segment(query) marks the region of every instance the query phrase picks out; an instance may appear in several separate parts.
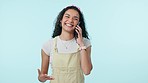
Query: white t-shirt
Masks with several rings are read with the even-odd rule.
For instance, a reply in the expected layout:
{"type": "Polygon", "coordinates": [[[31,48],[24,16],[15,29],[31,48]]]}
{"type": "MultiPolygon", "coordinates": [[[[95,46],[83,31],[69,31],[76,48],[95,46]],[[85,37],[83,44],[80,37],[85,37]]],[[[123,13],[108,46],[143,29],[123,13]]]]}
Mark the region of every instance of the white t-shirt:
{"type": "MultiPolygon", "coordinates": [[[[72,39],[67,41],[63,40],[62,41],[58,35],[57,37],[57,48],[59,53],[73,53],[77,51],[77,43],[75,38],[72,39]]],[[[54,50],[54,46],[53,42],[54,44],[54,39],[53,38],[49,40],[43,44],[42,49],[49,57],[50,55],[50,62],[52,62],[52,58],[54,50]]],[[[87,47],[91,46],[90,40],[86,38],[83,38],[84,45],[87,47]]]]}

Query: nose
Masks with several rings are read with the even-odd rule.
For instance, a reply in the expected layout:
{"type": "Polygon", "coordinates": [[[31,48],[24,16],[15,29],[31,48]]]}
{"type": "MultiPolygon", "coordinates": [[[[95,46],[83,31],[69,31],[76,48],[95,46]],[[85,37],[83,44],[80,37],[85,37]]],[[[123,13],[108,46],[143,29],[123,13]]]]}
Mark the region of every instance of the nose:
{"type": "Polygon", "coordinates": [[[73,18],[69,18],[68,20],[71,24],[73,22],[73,18]]]}

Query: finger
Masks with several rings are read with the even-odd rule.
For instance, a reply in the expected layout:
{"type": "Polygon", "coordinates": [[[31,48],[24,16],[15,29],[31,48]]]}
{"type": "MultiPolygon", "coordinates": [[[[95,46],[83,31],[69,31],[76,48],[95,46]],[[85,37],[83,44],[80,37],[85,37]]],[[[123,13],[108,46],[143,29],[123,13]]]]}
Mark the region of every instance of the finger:
{"type": "Polygon", "coordinates": [[[40,78],[46,80],[48,78],[47,74],[42,74],[41,73],[40,78]]]}
{"type": "Polygon", "coordinates": [[[40,76],[41,73],[40,69],[38,69],[38,73],[40,76]]]}
{"type": "Polygon", "coordinates": [[[78,32],[78,36],[82,36],[82,34],[81,29],[80,31],[77,27],[76,30],[77,34],[78,32]]]}
{"type": "Polygon", "coordinates": [[[81,30],[82,30],[80,26],[77,25],[77,27],[81,30]]]}
{"type": "Polygon", "coordinates": [[[49,80],[54,80],[55,78],[51,76],[50,76],[49,80]]]}
{"type": "Polygon", "coordinates": [[[79,33],[80,31],[80,30],[77,26],[76,29],[76,31],[77,29],[79,33]]]}
{"type": "Polygon", "coordinates": [[[82,29],[78,26],[75,28],[78,29],[79,32],[82,33],[82,29]]]}
{"type": "Polygon", "coordinates": [[[77,27],[80,27],[78,24],[77,27]]]}
{"type": "Polygon", "coordinates": [[[48,74],[44,74],[42,75],[46,78],[51,77],[47,75],[48,74]]]}
{"type": "Polygon", "coordinates": [[[45,80],[54,80],[54,78],[45,78],[45,80]]]}
{"type": "Polygon", "coordinates": [[[54,77],[52,76],[46,76],[46,80],[54,80],[54,77]]]}
{"type": "Polygon", "coordinates": [[[77,37],[80,38],[80,34],[78,30],[76,30],[77,34],[77,37]]]}
{"type": "Polygon", "coordinates": [[[76,31],[79,36],[80,34],[79,32],[78,29],[75,29],[75,31],[76,31]]]}

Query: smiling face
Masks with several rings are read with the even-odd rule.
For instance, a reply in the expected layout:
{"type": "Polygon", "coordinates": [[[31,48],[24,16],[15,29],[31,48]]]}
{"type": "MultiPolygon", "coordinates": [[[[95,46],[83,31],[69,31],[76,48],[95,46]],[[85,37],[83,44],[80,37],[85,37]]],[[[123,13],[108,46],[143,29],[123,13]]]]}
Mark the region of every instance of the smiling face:
{"type": "Polygon", "coordinates": [[[79,14],[76,10],[72,9],[68,9],[64,14],[62,20],[61,19],[62,28],[62,32],[64,29],[64,31],[73,33],[75,28],[77,25],[79,21],[79,14]]]}

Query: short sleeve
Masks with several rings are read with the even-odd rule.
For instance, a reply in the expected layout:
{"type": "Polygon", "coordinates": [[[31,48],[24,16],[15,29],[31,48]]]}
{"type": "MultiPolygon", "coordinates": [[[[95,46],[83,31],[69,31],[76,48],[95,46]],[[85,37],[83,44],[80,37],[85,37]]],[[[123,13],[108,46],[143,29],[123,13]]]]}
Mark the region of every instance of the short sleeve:
{"type": "Polygon", "coordinates": [[[51,42],[52,44],[51,40],[49,40],[43,44],[42,49],[49,57],[51,50],[51,42]]]}
{"type": "Polygon", "coordinates": [[[86,47],[92,46],[91,45],[91,43],[89,39],[85,38],[83,38],[84,43],[86,47]]]}

